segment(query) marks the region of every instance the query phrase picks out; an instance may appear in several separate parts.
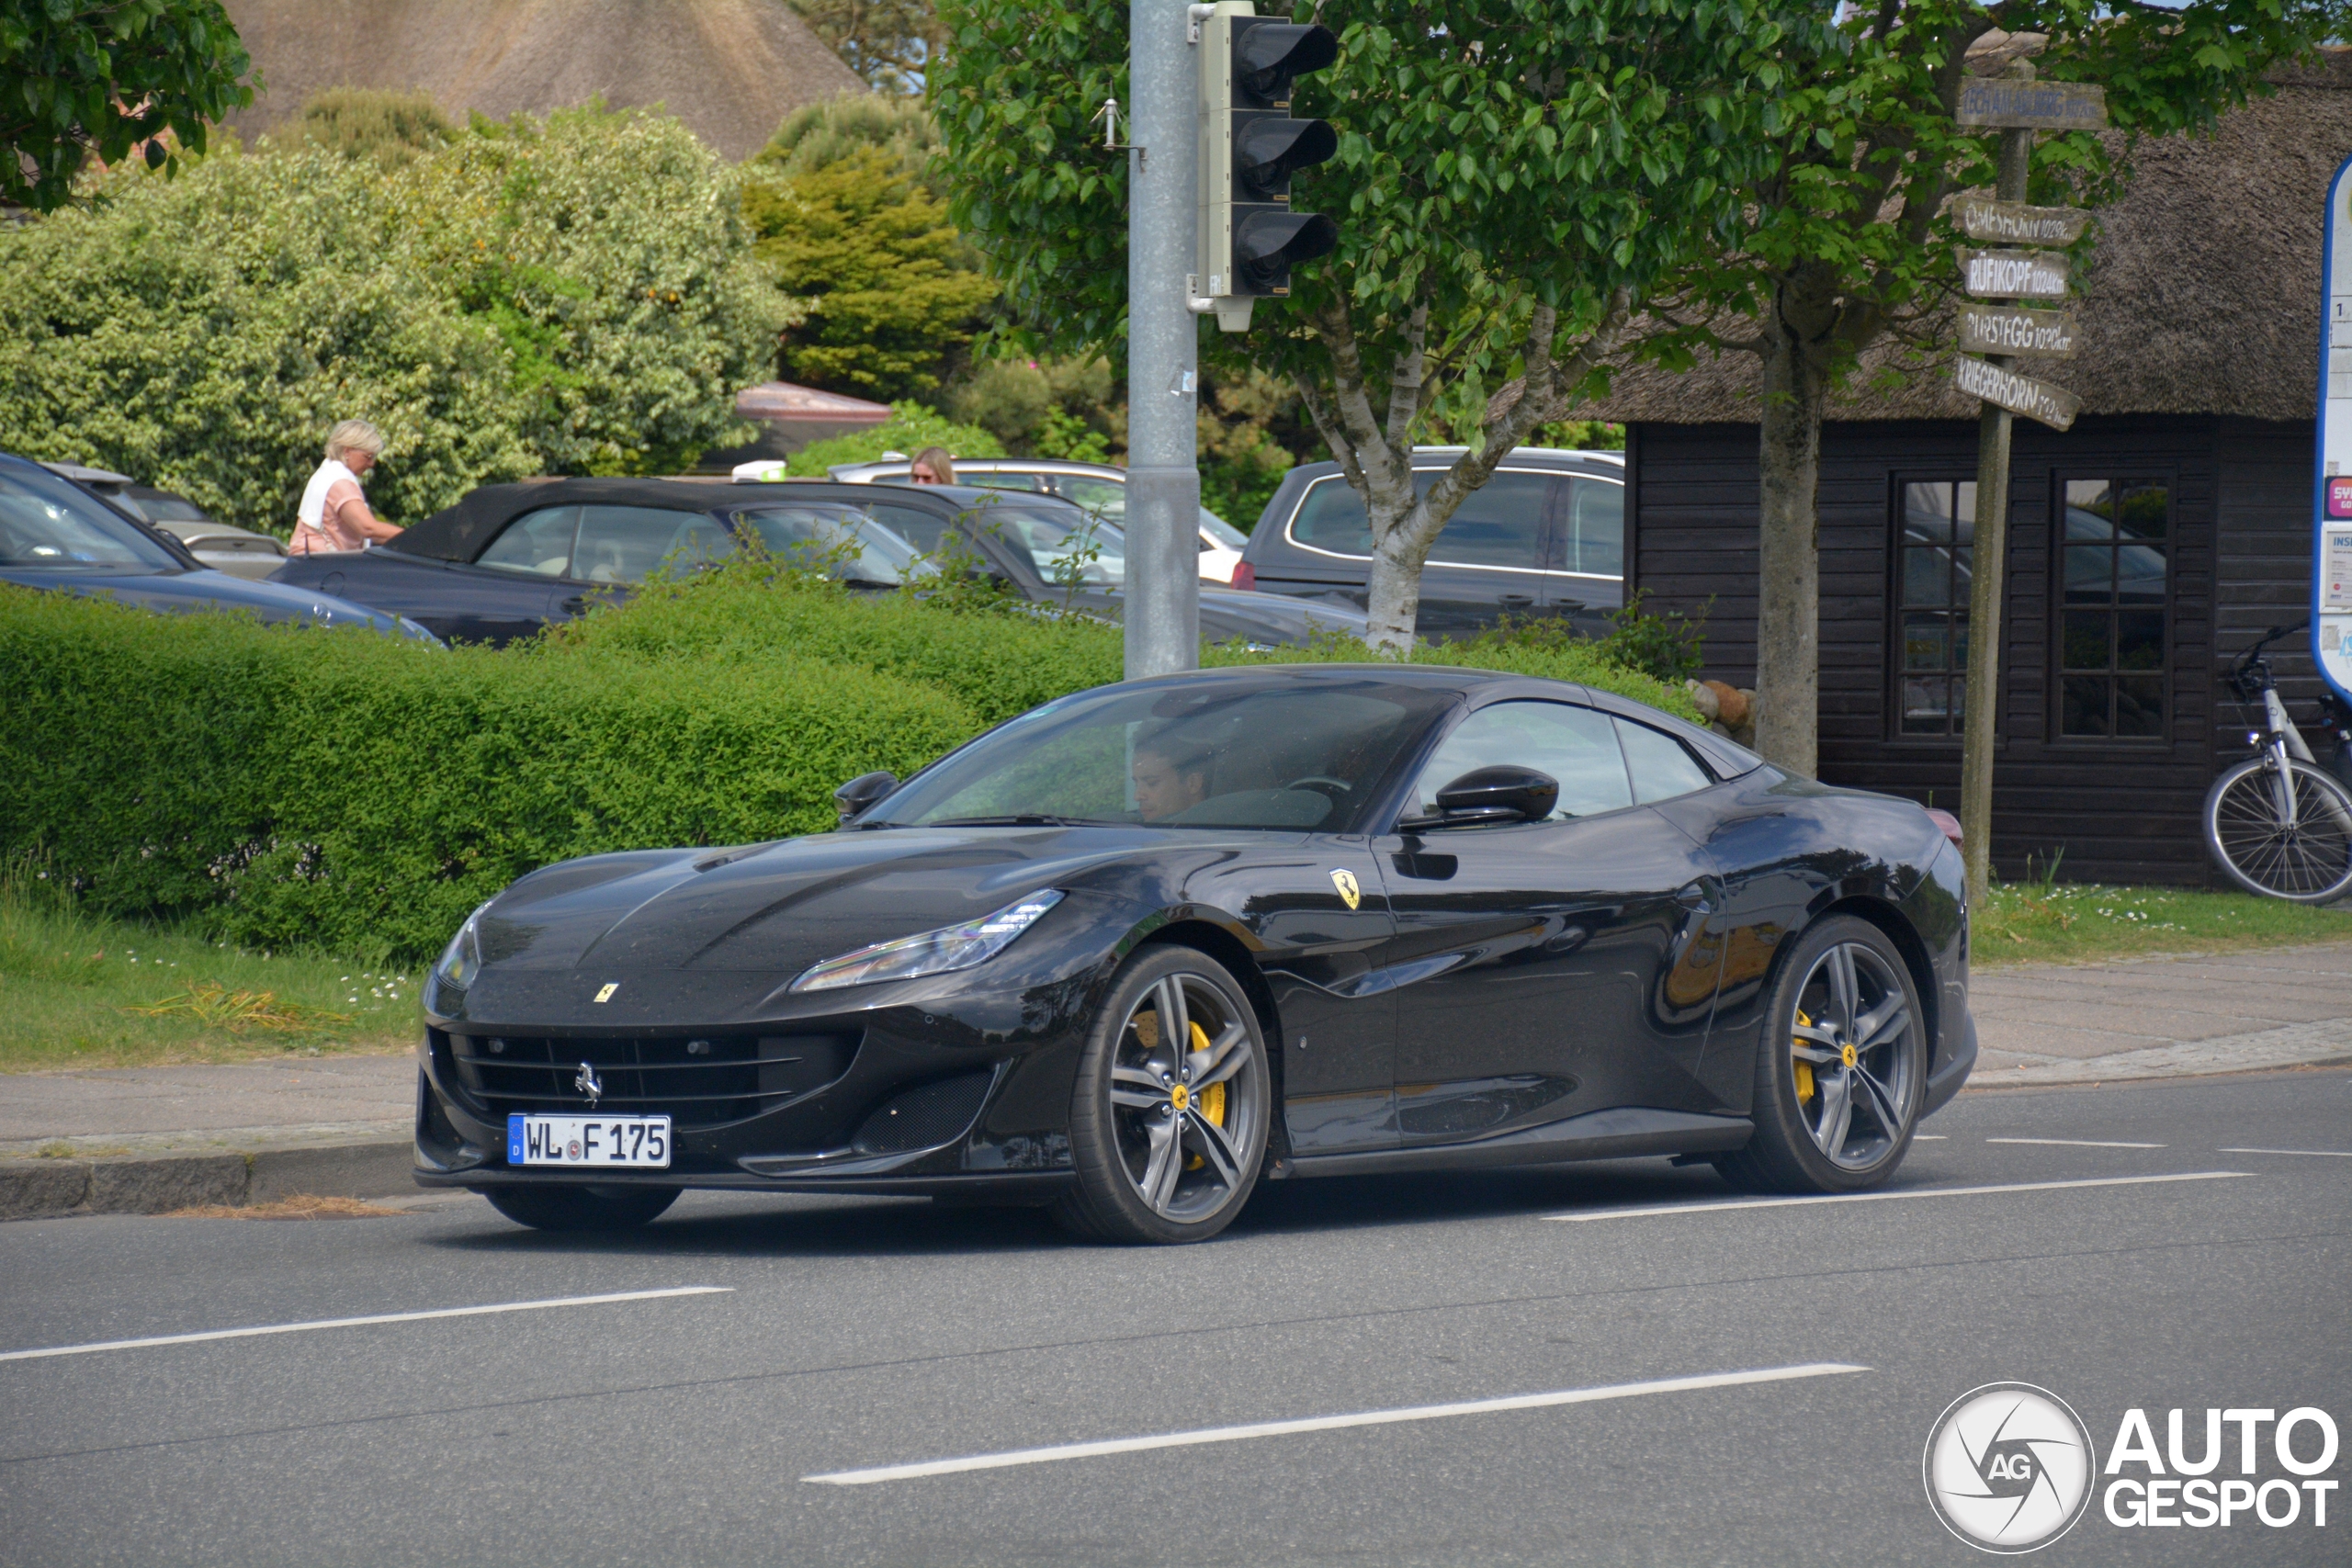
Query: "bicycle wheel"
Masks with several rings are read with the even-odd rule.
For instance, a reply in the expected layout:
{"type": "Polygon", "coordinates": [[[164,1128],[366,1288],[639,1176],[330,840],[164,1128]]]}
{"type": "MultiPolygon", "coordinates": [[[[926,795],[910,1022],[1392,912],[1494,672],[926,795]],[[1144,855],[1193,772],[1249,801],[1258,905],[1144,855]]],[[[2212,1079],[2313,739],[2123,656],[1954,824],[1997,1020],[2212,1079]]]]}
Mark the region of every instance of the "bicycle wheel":
{"type": "Polygon", "coordinates": [[[2306,904],[2326,903],[2352,890],[2352,795],[2322,769],[2290,758],[2283,778],[2270,756],[2244,761],[2217,779],[2206,799],[2203,819],[2207,845],[2215,861],[2238,885],[2256,894],[2306,904]]]}

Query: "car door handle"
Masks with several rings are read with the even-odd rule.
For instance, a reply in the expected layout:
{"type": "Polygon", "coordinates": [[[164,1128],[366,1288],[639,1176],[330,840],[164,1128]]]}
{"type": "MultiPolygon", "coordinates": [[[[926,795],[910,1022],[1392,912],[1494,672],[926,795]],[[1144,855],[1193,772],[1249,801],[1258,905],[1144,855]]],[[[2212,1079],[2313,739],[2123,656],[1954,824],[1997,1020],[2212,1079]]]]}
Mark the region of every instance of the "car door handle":
{"type": "Polygon", "coordinates": [[[559,607],[563,614],[576,616],[584,614],[587,605],[585,595],[574,595],[561,600],[559,607]]]}

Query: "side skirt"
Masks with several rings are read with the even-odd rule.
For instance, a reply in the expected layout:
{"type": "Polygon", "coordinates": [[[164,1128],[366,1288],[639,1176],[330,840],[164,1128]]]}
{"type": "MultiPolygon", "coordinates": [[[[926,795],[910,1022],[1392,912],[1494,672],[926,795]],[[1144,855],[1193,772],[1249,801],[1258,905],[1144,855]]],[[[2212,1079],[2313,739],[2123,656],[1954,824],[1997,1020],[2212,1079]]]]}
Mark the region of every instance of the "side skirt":
{"type": "Polygon", "coordinates": [[[1639,1108],[1616,1108],[1592,1111],[1559,1122],[1487,1140],[1293,1158],[1288,1175],[1299,1178],[1499,1167],[1734,1150],[1745,1145],[1754,1130],[1748,1119],[1639,1108]]]}

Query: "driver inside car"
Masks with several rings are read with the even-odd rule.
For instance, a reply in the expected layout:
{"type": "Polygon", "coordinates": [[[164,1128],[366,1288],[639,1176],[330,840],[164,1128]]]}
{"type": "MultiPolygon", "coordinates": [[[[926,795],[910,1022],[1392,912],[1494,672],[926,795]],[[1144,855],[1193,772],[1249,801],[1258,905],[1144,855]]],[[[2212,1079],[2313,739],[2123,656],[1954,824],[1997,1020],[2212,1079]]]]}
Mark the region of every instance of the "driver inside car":
{"type": "Polygon", "coordinates": [[[1171,739],[1156,739],[1136,748],[1131,770],[1136,809],[1144,822],[1160,821],[1199,806],[1207,798],[1209,756],[1171,739]]]}

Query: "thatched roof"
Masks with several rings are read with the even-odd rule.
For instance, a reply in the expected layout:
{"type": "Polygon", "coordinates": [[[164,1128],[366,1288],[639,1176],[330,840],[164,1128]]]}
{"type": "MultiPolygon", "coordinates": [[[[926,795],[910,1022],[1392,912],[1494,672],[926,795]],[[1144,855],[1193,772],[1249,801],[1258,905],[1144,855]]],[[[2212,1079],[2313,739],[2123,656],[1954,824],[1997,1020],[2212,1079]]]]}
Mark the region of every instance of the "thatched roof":
{"type": "MultiPolygon", "coordinates": [[[[2315,68],[2278,73],[2277,93],[2225,118],[2210,138],[2175,137],[2143,143],[2133,158],[2137,173],[2122,201],[2103,212],[2097,250],[2074,305],[2082,331],[2073,357],[2022,361],[2019,368],[2078,393],[2086,414],[2208,413],[2286,422],[2315,417],[2323,214],[2328,179],[2352,149],[2352,50],[2341,50],[2315,68]]],[[[1752,423],[1757,416],[1758,360],[1731,353],[1678,377],[1648,367],[1619,371],[1606,402],[1577,408],[1576,417],[1670,423],[1752,423]]],[[[1830,420],[1974,419],[1979,404],[1953,390],[1948,355],[1890,389],[1871,386],[1870,373],[1894,359],[1893,345],[1881,345],[1847,393],[1832,398],[1830,420]]]]}
{"type": "Polygon", "coordinates": [[[792,110],[865,85],[782,0],[225,0],[227,10],[266,84],[266,94],[228,121],[246,137],[296,117],[311,95],[337,85],[426,93],[460,123],[472,109],[495,118],[577,106],[600,94],[615,108],[661,104],[727,158],[740,161],[760,149],[792,110]]]}

